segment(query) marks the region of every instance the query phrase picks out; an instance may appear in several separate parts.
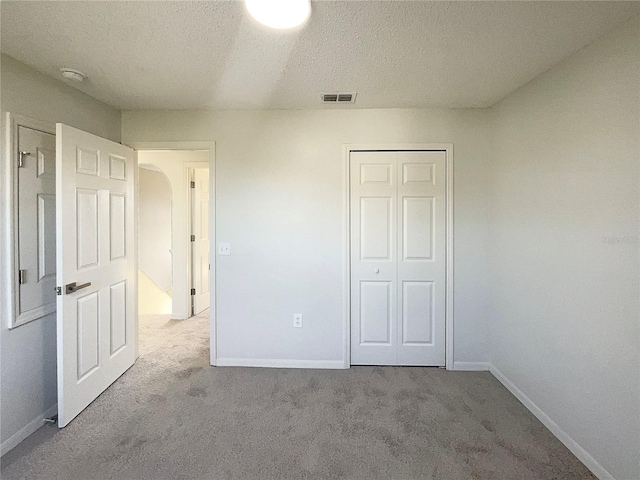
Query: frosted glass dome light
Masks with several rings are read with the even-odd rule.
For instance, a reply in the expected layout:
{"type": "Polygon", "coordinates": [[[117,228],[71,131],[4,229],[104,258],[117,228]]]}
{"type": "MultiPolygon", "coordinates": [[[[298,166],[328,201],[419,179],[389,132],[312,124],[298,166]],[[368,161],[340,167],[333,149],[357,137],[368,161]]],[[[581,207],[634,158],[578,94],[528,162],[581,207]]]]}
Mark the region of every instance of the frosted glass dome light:
{"type": "Polygon", "coordinates": [[[296,27],[302,24],[309,18],[311,11],[311,5],[310,0],[245,0],[245,4],[248,11],[253,18],[262,24],[275,29],[288,29],[296,27]]]}

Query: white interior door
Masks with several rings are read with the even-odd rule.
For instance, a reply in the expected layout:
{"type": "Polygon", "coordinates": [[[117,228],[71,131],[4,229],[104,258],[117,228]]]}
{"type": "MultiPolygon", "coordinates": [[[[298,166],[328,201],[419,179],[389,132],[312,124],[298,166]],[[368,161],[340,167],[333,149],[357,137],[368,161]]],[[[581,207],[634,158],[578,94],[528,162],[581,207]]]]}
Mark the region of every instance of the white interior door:
{"type": "Polygon", "coordinates": [[[56,124],[56,208],[57,280],[60,291],[57,302],[58,423],[63,428],[134,363],[136,352],[135,310],[136,304],[136,255],[134,246],[135,184],[134,152],[130,148],[62,124],[56,124]]]}
{"type": "Polygon", "coordinates": [[[21,324],[54,312],[56,308],[55,237],[55,186],[56,168],[54,135],[29,128],[18,126],[18,146],[21,159],[18,171],[18,234],[19,284],[17,290],[17,314],[16,323],[21,324]]]}
{"type": "Polygon", "coordinates": [[[195,168],[194,173],[193,212],[193,232],[194,237],[193,248],[193,284],[195,289],[194,302],[194,314],[200,313],[209,307],[210,303],[210,252],[209,229],[209,168],[195,168]]]}
{"type": "Polygon", "coordinates": [[[351,230],[351,364],[395,365],[397,356],[397,288],[397,237],[396,233],[397,215],[397,173],[395,152],[352,152],[350,156],[351,230]]]}
{"type": "Polygon", "coordinates": [[[350,156],[351,260],[351,363],[367,365],[406,365],[445,366],[445,236],[446,216],[445,203],[446,153],[441,151],[407,151],[403,152],[352,152],[350,156]]]}

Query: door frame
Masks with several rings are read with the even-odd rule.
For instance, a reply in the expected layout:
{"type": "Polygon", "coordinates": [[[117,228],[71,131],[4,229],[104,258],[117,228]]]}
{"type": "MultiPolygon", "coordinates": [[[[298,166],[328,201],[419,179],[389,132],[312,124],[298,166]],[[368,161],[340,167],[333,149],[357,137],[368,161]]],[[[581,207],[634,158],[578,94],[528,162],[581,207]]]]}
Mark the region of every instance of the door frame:
{"type": "Polygon", "coordinates": [[[453,143],[402,143],[398,144],[344,144],[343,149],[343,257],[344,264],[343,281],[344,300],[343,305],[344,320],[343,341],[344,349],[343,356],[345,370],[351,367],[351,279],[350,190],[350,153],[360,151],[444,151],[446,155],[446,177],[445,196],[446,200],[445,253],[445,366],[446,370],[454,370],[454,298],[454,210],[453,143]]]}
{"type": "MultiPolygon", "coordinates": [[[[211,141],[177,141],[173,142],[122,142],[137,151],[142,150],[209,150],[210,192],[209,230],[210,240],[210,251],[215,253],[216,237],[215,238],[216,228],[216,199],[217,191],[216,186],[215,153],[215,142],[211,141]]],[[[217,362],[217,316],[216,293],[216,277],[217,265],[216,256],[212,254],[211,259],[212,267],[210,273],[210,366],[216,366],[217,362]]],[[[187,189],[187,194],[191,195],[190,189],[187,189]]],[[[136,185],[136,199],[137,197],[137,183],[136,185]]],[[[188,278],[190,279],[190,266],[188,278]]]]}

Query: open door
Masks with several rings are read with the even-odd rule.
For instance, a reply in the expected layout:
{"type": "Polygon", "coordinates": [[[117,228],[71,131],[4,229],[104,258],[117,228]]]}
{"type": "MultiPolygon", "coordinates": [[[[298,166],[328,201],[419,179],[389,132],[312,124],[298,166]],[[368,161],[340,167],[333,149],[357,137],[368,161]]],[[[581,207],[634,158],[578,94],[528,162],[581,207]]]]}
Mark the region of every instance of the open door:
{"type": "Polygon", "coordinates": [[[134,363],[136,355],[136,259],[134,230],[135,200],[135,172],[134,151],[122,145],[62,124],[56,124],[56,180],[57,300],[57,365],[58,387],[58,425],[63,428],[134,363]]]}
{"type": "Polygon", "coordinates": [[[193,209],[192,207],[193,221],[192,225],[193,237],[192,251],[193,255],[193,283],[195,291],[193,304],[195,316],[210,307],[210,251],[209,228],[209,168],[195,168],[194,173],[193,209]]]}

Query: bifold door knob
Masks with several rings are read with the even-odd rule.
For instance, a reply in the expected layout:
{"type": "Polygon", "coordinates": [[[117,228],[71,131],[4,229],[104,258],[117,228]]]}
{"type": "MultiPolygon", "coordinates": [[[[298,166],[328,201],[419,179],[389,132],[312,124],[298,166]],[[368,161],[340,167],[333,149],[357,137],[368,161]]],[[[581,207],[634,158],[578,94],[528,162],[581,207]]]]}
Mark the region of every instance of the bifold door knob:
{"type": "Polygon", "coordinates": [[[375,270],[374,268],[374,271],[377,275],[379,273],[379,269],[377,267],[375,270]]]}

